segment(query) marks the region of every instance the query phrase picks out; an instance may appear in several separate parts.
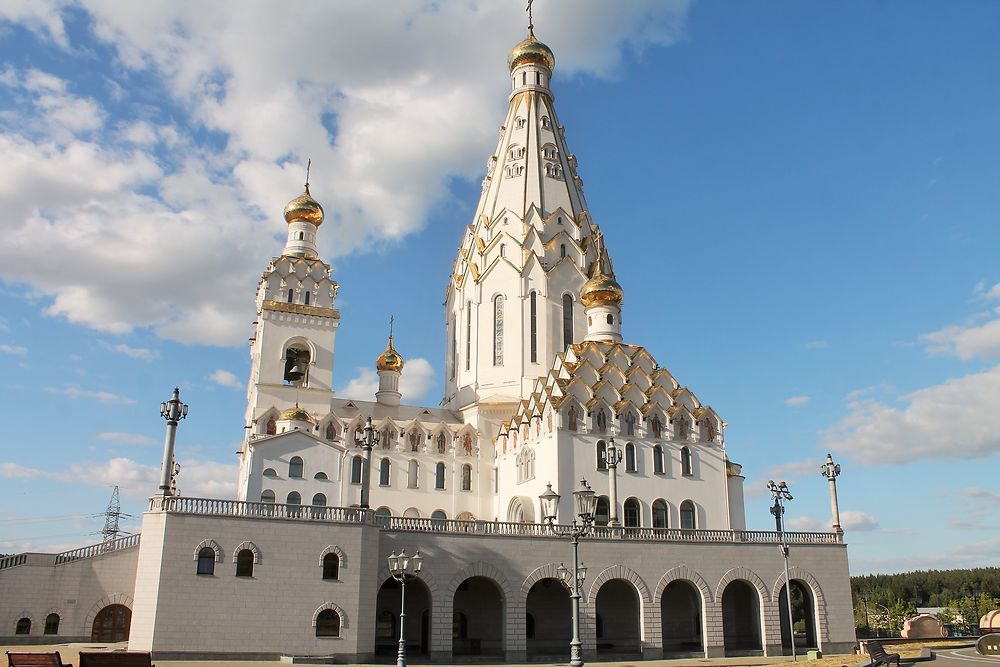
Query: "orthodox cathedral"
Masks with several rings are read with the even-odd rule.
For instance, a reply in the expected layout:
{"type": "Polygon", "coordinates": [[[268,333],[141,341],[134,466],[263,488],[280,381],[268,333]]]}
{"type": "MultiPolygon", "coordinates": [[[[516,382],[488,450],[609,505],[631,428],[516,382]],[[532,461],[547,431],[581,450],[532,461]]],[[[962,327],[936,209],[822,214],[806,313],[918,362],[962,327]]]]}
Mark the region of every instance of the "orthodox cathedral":
{"type": "Polygon", "coordinates": [[[279,256],[271,259],[258,284],[237,499],[190,498],[161,487],[144,515],[141,535],[58,554],[20,554],[0,559],[0,640],[10,642],[121,641],[161,659],[330,655],[350,662],[393,656],[402,629],[410,652],[444,663],[475,655],[515,661],[565,655],[571,635],[571,586],[564,583],[571,543],[545,524],[551,513],[541,499],[556,492],[556,525],[575,521],[574,494],[583,480],[597,495],[593,526],[581,541],[580,630],[584,656],[640,657],[778,654],[805,647],[847,653],[855,641],[846,547],[835,509],[830,533],[746,531],[741,469],[727,454],[724,420],[641,346],[622,339],[623,294],[599,225],[590,215],[577,165],[555,109],[551,83],[556,58],[529,28],[529,36],[510,51],[510,102],[486,170],[475,218],[462,232],[445,291],[445,396],[438,407],[402,405],[399,381],[407,366],[390,330],[385,350],[377,357],[378,389],[370,401],[333,395],[338,283],[316,249],[325,211],[308,189],[286,205],[287,241],[279,256]],[[406,586],[405,628],[400,627],[401,589],[388,570],[387,554],[420,549],[425,567],[406,586]],[[786,579],[780,543],[790,544],[786,579]],[[782,605],[787,580],[795,609],[782,605]]]}

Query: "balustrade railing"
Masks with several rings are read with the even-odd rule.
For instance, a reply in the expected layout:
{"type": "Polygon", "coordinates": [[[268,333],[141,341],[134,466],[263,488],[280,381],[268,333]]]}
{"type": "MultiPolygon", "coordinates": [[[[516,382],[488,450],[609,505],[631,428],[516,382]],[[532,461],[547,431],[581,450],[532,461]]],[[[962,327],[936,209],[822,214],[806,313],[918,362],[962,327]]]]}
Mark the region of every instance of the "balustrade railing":
{"type": "MultiPolygon", "coordinates": [[[[150,509],[184,514],[269,519],[279,519],[372,525],[391,531],[479,535],[488,536],[556,537],[544,524],[489,521],[465,521],[417,517],[381,516],[371,511],[358,508],[325,507],[182,497],[153,497],[150,501],[150,509]]],[[[746,543],[780,544],[782,535],[775,531],[692,530],[683,529],[635,528],[594,526],[591,539],[660,542],[746,543]]],[[[835,533],[805,532],[784,532],[784,541],[789,544],[836,544],[842,542],[842,535],[835,533]]]]}
{"type": "Polygon", "coordinates": [[[117,551],[134,547],[139,545],[140,539],[140,535],[136,534],[100,543],[89,545],[60,553],[55,555],[55,564],[60,564],[81,559],[94,557],[117,551]]]}
{"type": "Polygon", "coordinates": [[[22,553],[23,554],[16,554],[10,555],[0,558],[0,570],[21,565],[27,562],[27,555],[22,553]]]}

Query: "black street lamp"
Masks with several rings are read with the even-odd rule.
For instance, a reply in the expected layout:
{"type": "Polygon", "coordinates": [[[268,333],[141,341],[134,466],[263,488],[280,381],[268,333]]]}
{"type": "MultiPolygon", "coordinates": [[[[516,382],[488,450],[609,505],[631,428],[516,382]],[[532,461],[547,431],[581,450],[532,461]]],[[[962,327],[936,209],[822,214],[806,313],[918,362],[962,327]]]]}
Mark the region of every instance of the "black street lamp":
{"type": "Polygon", "coordinates": [[[179,421],[187,417],[188,411],[188,405],[182,403],[179,394],[179,388],[175,387],[171,399],[160,404],[160,415],[166,419],[167,425],[164,448],[164,455],[161,467],[161,476],[159,488],[159,494],[163,496],[169,496],[173,494],[173,477],[175,476],[174,451],[176,432],[179,421]]]}
{"type": "Polygon", "coordinates": [[[369,509],[369,499],[371,468],[371,457],[374,446],[379,443],[381,435],[374,429],[371,417],[368,416],[363,435],[359,432],[355,431],[355,442],[362,447],[364,455],[362,467],[362,480],[360,506],[361,509],[365,510],[369,509]]]}
{"type": "Polygon", "coordinates": [[[777,484],[772,480],[767,481],[767,487],[774,497],[774,503],[770,510],[775,519],[780,541],[780,548],[784,561],[784,572],[786,583],[785,587],[791,650],[793,661],[797,660],[795,643],[794,622],[792,611],[790,582],[788,568],[788,557],[789,551],[785,540],[783,527],[784,501],[791,501],[793,497],[784,480],[777,484]]]}
{"type": "Polygon", "coordinates": [[[397,656],[397,667],[407,667],[405,631],[405,588],[408,578],[417,578],[422,568],[423,559],[418,549],[412,557],[406,554],[405,549],[401,549],[398,555],[394,552],[389,554],[388,559],[389,572],[394,579],[400,583],[401,591],[400,631],[397,656]]]}
{"type": "Polygon", "coordinates": [[[551,531],[562,537],[570,537],[573,545],[573,566],[571,582],[569,571],[561,564],[558,571],[561,580],[569,586],[571,592],[573,635],[570,645],[571,654],[570,667],[583,667],[582,648],[580,637],[580,603],[582,582],[586,575],[586,568],[579,562],[579,540],[592,530],[597,501],[597,497],[584,478],[580,484],[581,488],[573,492],[576,513],[570,526],[556,526],[560,496],[552,490],[551,484],[547,484],[546,492],[539,496],[545,523],[551,531]]]}

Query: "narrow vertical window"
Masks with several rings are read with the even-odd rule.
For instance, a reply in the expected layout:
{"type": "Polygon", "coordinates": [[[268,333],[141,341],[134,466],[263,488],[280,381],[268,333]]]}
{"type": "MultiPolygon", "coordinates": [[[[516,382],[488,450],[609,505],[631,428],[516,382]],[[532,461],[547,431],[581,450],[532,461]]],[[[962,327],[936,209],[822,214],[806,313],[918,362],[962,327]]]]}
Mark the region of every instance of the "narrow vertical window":
{"type": "Polygon", "coordinates": [[[380,486],[390,486],[390,469],[391,463],[388,458],[384,458],[380,461],[379,482],[380,486]]]}
{"type": "Polygon", "coordinates": [[[626,470],[628,472],[637,472],[636,457],[636,451],[633,443],[627,443],[625,448],[626,470]]]}
{"type": "Polygon", "coordinates": [[[685,446],[681,448],[680,454],[681,460],[682,475],[687,476],[693,475],[692,456],[689,448],[685,446]]]}
{"type": "Polygon", "coordinates": [[[304,294],[304,305],[309,305],[310,301],[310,293],[311,292],[307,291],[304,294]]]}
{"type": "Polygon", "coordinates": [[[408,488],[418,488],[419,463],[415,460],[410,460],[408,467],[408,488]]]}
{"type": "Polygon", "coordinates": [[[566,244],[561,244],[560,247],[560,258],[565,258],[567,253],[566,248],[566,244]]]}
{"type": "Polygon", "coordinates": [[[602,440],[597,442],[596,450],[597,460],[597,470],[607,470],[606,443],[602,440]]]}
{"type": "Polygon", "coordinates": [[[436,466],[435,475],[435,489],[445,489],[445,474],[446,470],[444,462],[438,462],[436,466]]]}
{"type": "Polygon", "coordinates": [[[471,491],[472,479],[472,466],[468,464],[464,464],[462,470],[462,483],[461,481],[463,491],[471,491]]]}
{"type": "Polygon", "coordinates": [[[696,529],[696,513],[694,504],[690,500],[686,500],[680,504],[680,520],[682,529],[691,530],[696,529]]]}
{"type": "Polygon", "coordinates": [[[563,345],[564,349],[573,343],[573,298],[568,294],[563,295],[563,345]]]}
{"type": "Polygon", "coordinates": [[[653,448],[653,452],[654,474],[663,474],[664,472],[663,451],[661,445],[655,445],[653,448]]]}
{"type": "Polygon", "coordinates": [[[236,577],[253,577],[254,556],[253,552],[249,549],[241,549],[237,555],[236,566],[236,577]]]}
{"type": "Polygon", "coordinates": [[[287,300],[288,304],[293,302],[294,294],[294,290],[290,288],[287,293],[287,300]]]}
{"type": "Polygon", "coordinates": [[[362,470],[363,461],[360,455],[352,458],[351,477],[351,484],[361,484],[362,470]]]}
{"type": "Polygon", "coordinates": [[[494,300],[494,349],[493,362],[495,366],[499,366],[503,365],[503,344],[504,322],[504,299],[502,295],[497,295],[494,300]]]}
{"type": "Polygon", "coordinates": [[[451,325],[449,329],[451,350],[450,361],[450,379],[455,379],[457,371],[458,358],[457,343],[457,330],[456,317],[453,315],[451,319],[451,325]]]}
{"type": "Polygon", "coordinates": [[[530,295],[530,359],[531,363],[537,363],[537,292],[532,291],[530,295]]]}
{"type": "Polygon", "coordinates": [[[471,301],[468,301],[466,307],[466,325],[465,356],[465,367],[467,371],[470,370],[471,364],[471,318],[472,314],[471,309],[471,301]]]}

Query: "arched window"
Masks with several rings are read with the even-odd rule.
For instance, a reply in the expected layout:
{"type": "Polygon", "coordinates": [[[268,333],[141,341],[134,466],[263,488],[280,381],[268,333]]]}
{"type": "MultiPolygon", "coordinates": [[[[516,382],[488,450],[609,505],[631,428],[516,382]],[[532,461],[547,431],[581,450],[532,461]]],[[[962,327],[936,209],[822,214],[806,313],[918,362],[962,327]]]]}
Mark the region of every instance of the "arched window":
{"type": "Polygon", "coordinates": [[[499,253],[501,258],[505,257],[505,244],[500,244],[499,251],[499,253]]]}
{"type": "Polygon", "coordinates": [[[288,304],[293,302],[294,294],[294,290],[290,288],[289,287],[287,294],[287,300],[288,304]]]}
{"type": "Polygon", "coordinates": [[[567,426],[570,431],[576,431],[578,427],[577,416],[577,410],[575,405],[571,405],[568,411],[568,424],[567,426]]]}
{"type": "Polygon", "coordinates": [[[654,416],[651,423],[652,434],[656,438],[662,438],[662,423],[658,416],[654,416]]]}
{"type": "Polygon", "coordinates": [[[267,421],[265,431],[267,435],[276,435],[276,420],[272,417],[267,421]]]}
{"type": "Polygon", "coordinates": [[[408,466],[408,488],[418,488],[419,474],[419,463],[415,460],[410,460],[408,466]]]}
{"type": "Polygon", "coordinates": [[[379,482],[380,486],[389,486],[391,481],[390,475],[391,471],[391,462],[387,457],[380,460],[379,475],[379,482]]]}
{"type": "Polygon", "coordinates": [[[685,529],[692,530],[696,529],[696,514],[695,507],[692,501],[686,500],[680,504],[680,524],[681,529],[685,529]]]}
{"type": "Polygon", "coordinates": [[[262,475],[266,477],[275,477],[277,476],[276,471],[272,468],[268,468],[264,469],[262,475]]]}
{"type": "Polygon", "coordinates": [[[607,426],[606,415],[603,408],[598,411],[595,422],[596,422],[596,428],[599,433],[605,433],[607,426]]]}
{"type": "Polygon", "coordinates": [[[636,449],[633,443],[626,443],[625,450],[625,454],[626,472],[637,472],[636,457],[636,449]]]}
{"type": "Polygon", "coordinates": [[[316,637],[340,637],[340,628],[341,622],[339,614],[334,609],[325,609],[318,614],[316,621],[316,637]]]}
{"type": "Polygon", "coordinates": [[[599,526],[607,526],[610,520],[610,506],[608,496],[599,496],[597,502],[595,510],[595,524],[599,526]]]}
{"type": "Polygon", "coordinates": [[[339,580],[340,559],[339,554],[332,552],[324,554],[322,570],[322,580],[339,580]]]}
{"type": "Polygon", "coordinates": [[[624,526],[627,528],[637,528],[641,526],[640,517],[640,502],[635,498],[630,498],[625,501],[623,506],[624,510],[624,526]]]}
{"type": "Polygon", "coordinates": [[[286,505],[301,505],[301,496],[297,491],[292,491],[287,495],[286,500],[286,505]]]}
{"type": "Polygon", "coordinates": [[[266,503],[275,503],[275,494],[273,490],[267,489],[261,492],[261,502],[266,503]]]}
{"type": "Polygon", "coordinates": [[[375,512],[375,516],[386,517],[391,517],[392,513],[390,508],[383,506],[378,508],[375,512]]]}
{"type": "Polygon", "coordinates": [[[197,575],[213,575],[216,558],[216,553],[214,549],[206,546],[199,550],[197,564],[197,575]]]}
{"type": "Polygon", "coordinates": [[[26,617],[21,617],[17,622],[15,628],[15,635],[26,635],[30,634],[31,624],[31,619],[26,617]]]}
{"type": "Polygon", "coordinates": [[[468,464],[464,464],[462,468],[461,489],[464,491],[471,491],[472,481],[472,466],[468,464]]]}
{"type": "Polygon", "coordinates": [[[58,634],[58,631],[60,619],[59,614],[55,613],[51,613],[46,616],[43,635],[54,635],[58,634]]]}
{"type": "Polygon", "coordinates": [[[546,115],[541,116],[541,126],[546,129],[550,128],[551,124],[550,118],[546,115]]]}
{"type": "Polygon", "coordinates": [[[351,484],[360,484],[362,480],[362,470],[363,460],[361,456],[354,456],[352,460],[351,475],[351,484]]]}
{"type": "Polygon", "coordinates": [[[625,434],[631,436],[635,436],[635,415],[631,412],[627,412],[623,418],[625,429],[625,434]]]}
{"type": "Polygon", "coordinates": [[[504,322],[504,299],[502,295],[497,295],[494,299],[494,345],[493,362],[494,366],[499,366],[503,365],[503,344],[504,322]]]}
{"type": "Polygon", "coordinates": [[[310,293],[309,291],[305,291],[304,296],[304,305],[309,305],[310,301],[310,293]]]}
{"type": "Polygon", "coordinates": [[[328,441],[332,441],[336,438],[338,430],[336,424],[333,422],[329,422],[327,426],[325,432],[325,436],[328,441]]]}
{"type": "Polygon", "coordinates": [[[663,451],[661,445],[655,445],[653,448],[653,452],[654,474],[664,474],[664,468],[663,451]]]}
{"type": "Polygon", "coordinates": [[[614,318],[612,314],[608,314],[607,316],[607,320],[606,320],[608,325],[613,325],[614,323],[614,318]]]}
{"type": "Polygon", "coordinates": [[[598,441],[596,446],[597,466],[597,470],[607,470],[607,458],[606,454],[607,450],[606,443],[602,440],[598,441]]]}
{"type": "Polygon", "coordinates": [[[445,465],[443,462],[439,462],[436,464],[435,475],[435,489],[445,489],[445,465]]]}
{"type": "Polygon", "coordinates": [[[237,553],[236,568],[236,577],[253,577],[254,553],[249,549],[242,549],[237,553]]]}
{"type": "Polygon", "coordinates": [[[465,354],[465,367],[467,371],[470,370],[471,364],[471,328],[472,314],[471,301],[467,301],[466,307],[465,354]]]}
{"type": "Polygon", "coordinates": [[[289,461],[288,474],[288,478],[302,478],[303,474],[303,459],[297,456],[293,456],[289,461]]]}
{"type": "Polygon", "coordinates": [[[314,475],[314,479],[319,480],[328,480],[328,477],[326,473],[322,471],[319,471],[314,475]]]}
{"type": "Polygon", "coordinates": [[[444,433],[440,433],[437,438],[436,442],[437,448],[437,452],[440,454],[445,454],[447,451],[447,442],[444,433]]]}
{"type": "Polygon", "coordinates": [[[442,510],[436,510],[431,513],[430,518],[436,520],[440,521],[447,520],[447,513],[442,510]]]}
{"type": "Polygon", "coordinates": [[[530,363],[537,363],[537,292],[533,291],[530,294],[530,363]]]}
{"type": "Polygon", "coordinates": [[[693,474],[692,456],[690,450],[687,446],[683,446],[680,451],[682,475],[687,476],[692,476],[693,474]]]}
{"type": "Polygon", "coordinates": [[[318,493],[313,496],[312,501],[312,505],[316,507],[323,507],[327,506],[327,498],[325,494],[321,493],[318,493]]]}
{"type": "Polygon", "coordinates": [[[562,258],[566,257],[567,253],[566,244],[561,244],[560,247],[560,258],[562,258]]]}
{"type": "Polygon", "coordinates": [[[564,294],[562,299],[563,309],[563,348],[566,348],[573,343],[573,300],[572,296],[568,294],[564,294]]]}
{"type": "Polygon", "coordinates": [[[652,505],[652,527],[655,529],[664,529],[668,528],[668,509],[665,501],[661,499],[656,499],[652,505]]]}

